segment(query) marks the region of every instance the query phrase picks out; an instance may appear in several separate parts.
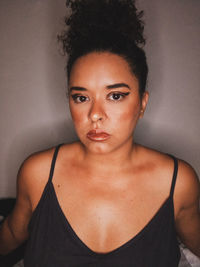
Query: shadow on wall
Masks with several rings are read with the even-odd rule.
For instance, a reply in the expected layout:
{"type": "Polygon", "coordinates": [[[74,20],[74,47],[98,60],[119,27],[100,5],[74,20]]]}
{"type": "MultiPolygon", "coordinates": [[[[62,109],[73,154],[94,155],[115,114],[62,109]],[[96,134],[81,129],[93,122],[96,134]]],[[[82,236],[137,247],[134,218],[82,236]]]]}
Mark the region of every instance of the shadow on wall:
{"type": "Polygon", "coordinates": [[[188,136],[184,132],[180,133],[173,128],[170,129],[168,125],[163,124],[158,126],[152,125],[150,121],[144,118],[138,125],[134,135],[135,141],[142,144],[155,149],[164,153],[172,154],[173,155],[188,162],[196,171],[200,178],[199,155],[199,148],[198,150],[199,145],[198,140],[188,140],[188,136]]]}
{"type": "Polygon", "coordinates": [[[12,44],[16,42],[18,45],[14,51],[10,41],[9,46],[5,43],[2,51],[5,51],[4,64],[10,61],[13,57],[15,60],[11,70],[6,66],[3,70],[5,80],[1,90],[6,87],[10,90],[4,90],[5,103],[4,107],[4,111],[6,118],[2,116],[4,120],[5,129],[2,144],[4,153],[3,158],[3,167],[1,173],[2,181],[2,185],[0,189],[2,196],[15,196],[16,188],[16,177],[18,169],[25,158],[34,152],[43,150],[63,142],[70,142],[76,139],[76,135],[72,124],[67,106],[67,100],[65,96],[66,88],[65,64],[66,60],[59,53],[59,46],[57,42],[57,35],[63,28],[63,19],[65,11],[65,1],[61,0],[55,1],[54,0],[29,2],[22,0],[15,2],[8,1],[1,9],[5,10],[3,18],[4,23],[9,25],[5,34],[8,40],[12,40],[12,44]],[[11,27],[14,20],[16,21],[15,28],[11,27]]]}
{"type": "Polygon", "coordinates": [[[144,48],[146,53],[149,70],[147,85],[147,90],[150,94],[149,102],[147,108],[147,112],[145,113],[151,121],[156,119],[159,113],[159,110],[161,107],[164,96],[162,91],[164,79],[163,67],[165,63],[163,55],[164,51],[161,38],[161,33],[162,29],[159,22],[160,18],[159,5],[158,1],[152,0],[153,1],[139,0],[137,5],[139,10],[144,10],[144,19],[145,23],[144,34],[146,38],[146,44],[144,48]]]}
{"type": "MultiPolygon", "coordinates": [[[[167,23],[162,17],[164,11],[166,15],[165,20],[170,14],[170,10],[166,3],[166,9],[164,9],[165,5],[163,1],[151,0],[153,1],[137,0],[138,8],[144,10],[145,34],[147,43],[145,49],[147,57],[147,61],[149,66],[149,75],[147,89],[150,93],[150,97],[145,116],[139,123],[135,133],[135,138],[137,142],[156,149],[165,153],[170,153],[189,162],[195,169],[200,176],[199,155],[199,143],[196,132],[191,133],[191,129],[176,127],[179,123],[178,119],[182,118],[181,110],[176,111],[178,115],[174,117],[175,123],[165,123],[163,120],[168,117],[167,109],[171,110],[169,99],[169,97],[173,97],[174,84],[166,78],[167,74],[169,76],[170,71],[168,66],[166,66],[167,60],[166,60],[170,55],[166,41],[170,42],[170,35],[177,33],[178,26],[173,29],[168,28],[167,23]],[[164,99],[167,95],[168,100],[164,99]],[[169,92],[163,91],[169,89],[169,92]],[[169,40],[165,37],[169,37],[169,40]]],[[[180,102],[177,98],[176,102],[180,104],[188,104],[187,100],[180,102]]],[[[185,46],[184,42],[183,44],[174,44],[177,49],[179,45],[185,46]]],[[[186,66],[182,66],[181,71],[185,72],[186,66]]],[[[175,13],[179,15],[179,10],[175,8],[175,13]]],[[[191,123],[187,118],[188,127],[190,127],[191,123]]],[[[194,131],[199,130],[198,126],[194,127],[194,131]]],[[[176,21],[173,17],[172,22],[176,23],[176,21]]],[[[185,4],[181,7],[185,10],[185,4]]],[[[179,86],[183,85],[179,80],[179,86]]],[[[173,119],[172,111],[170,114],[172,119],[173,119]]],[[[177,24],[181,27],[181,24],[177,24]]],[[[183,78],[183,80],[188,78],[183,78]]]]}

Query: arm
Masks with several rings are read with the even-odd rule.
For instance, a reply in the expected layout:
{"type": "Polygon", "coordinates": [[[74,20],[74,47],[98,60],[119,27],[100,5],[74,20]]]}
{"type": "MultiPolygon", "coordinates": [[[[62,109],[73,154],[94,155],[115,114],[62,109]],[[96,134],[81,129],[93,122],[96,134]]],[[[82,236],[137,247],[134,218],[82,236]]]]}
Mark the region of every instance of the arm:
{"type": "Polygon", "coordinates": [[[199,207],[200,193],[200,184],[197,176],[193,169],[187,164],[181,161],[180,162],[179,167],[179,171],[177,183],[177,197],[175,197],[179,203],[179,209],[176,218],[176,228],[181,241],[196,255],[200,258],[200,211],[199,207]]]}
{"type": "Polygon", "coordinates": [[[32,212],[31,211],[31,206],[30,199],[28,193],[28,185],[26,179],[26,172],[24,167],[23,165],[19,172],[17,180],[17,198],[15,206],[12,212],[5,220],[0,229],[0,254],[6,254],[13,250],[26,240],[28,236],[28,232],[27,229],[29,221],[31,217],[32,212]]]}
{"type": "Polygon", "coordinates": [[[12,212],[6,219],[0,229],[0,254],[7,254],[13,250],[25,241],[28,237],[28,226],[33,212],[39,201],[49,176],[49,171],[54,150],[54,148],[52,149],[37,153],[28,158],[23,164],[18,174],[17,181],[17,197],[16,204],[12,212]]]}

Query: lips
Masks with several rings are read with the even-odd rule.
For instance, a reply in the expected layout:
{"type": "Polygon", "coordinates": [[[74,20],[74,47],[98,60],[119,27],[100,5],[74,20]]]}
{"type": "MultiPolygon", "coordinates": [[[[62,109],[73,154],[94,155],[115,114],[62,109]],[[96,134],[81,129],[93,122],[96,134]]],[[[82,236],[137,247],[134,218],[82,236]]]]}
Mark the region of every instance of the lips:
{"type": "Polygon", "coordinates": [[[104,132],[100,129],[96,129],[89,131],[87,134],[87,136],[90,140],[95,141],[102,141],[107,140],[110,136],[108,133],[104,132]]]}

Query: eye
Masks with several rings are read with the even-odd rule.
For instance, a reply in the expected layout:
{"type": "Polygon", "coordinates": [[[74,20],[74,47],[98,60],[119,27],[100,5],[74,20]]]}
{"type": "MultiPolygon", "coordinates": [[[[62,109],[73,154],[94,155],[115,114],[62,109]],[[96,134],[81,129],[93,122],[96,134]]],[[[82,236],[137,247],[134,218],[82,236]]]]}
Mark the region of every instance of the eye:
{"type": "Polygon", "coordinates": [[[75,94],[71,95],[72,98],[75,103],[82,103],[88,100],[89,100],[89,98],[85,96],[77,94],[75,94]]]}
{"type": "Polygon", "coordinates": [[[108,96],[108,99],[114,101],[119,101],[123,100],[126,96],[130,94],[129,92],[124,93],[120,92],[112,92],[114,93],[110,93],[108,96]]]}

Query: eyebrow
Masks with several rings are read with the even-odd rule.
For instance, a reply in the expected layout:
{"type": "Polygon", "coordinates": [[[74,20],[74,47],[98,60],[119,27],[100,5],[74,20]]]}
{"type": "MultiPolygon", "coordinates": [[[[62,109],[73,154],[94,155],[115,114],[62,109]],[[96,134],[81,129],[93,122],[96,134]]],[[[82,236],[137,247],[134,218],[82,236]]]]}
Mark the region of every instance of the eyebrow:
{"type": "Polygon", "coordinates": [[[87,91],[87,89],[83,87],[75,86],[71,87],[69,89],[70,93],[72,90],[79,91],[87,91]]]}
{"type": "Polygon", "coordinates": [[[115,84],[114,84],[106,86],[107,89],[112,89],[116,88],[125,87],[129,89],[130,89],[129,85],[125,83],[117,83],[115,84]]]}
{"type": "MultiPolygon", "coordinates": [[[[106,89],[113,89],[122,87],[126,87],[126,88],[130,89],[129,85],[125,83],[117,83],[115,84],[114,84],[106,86],[106,89]]],[[[79,91],[87,91],[87,89],[83,87],[75,86],[71,87],[70,87],[69,91],[71,92],[72,90],[79,91]]]]}

